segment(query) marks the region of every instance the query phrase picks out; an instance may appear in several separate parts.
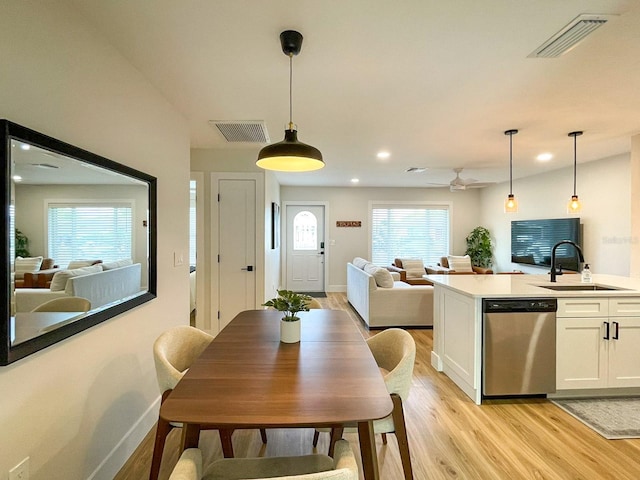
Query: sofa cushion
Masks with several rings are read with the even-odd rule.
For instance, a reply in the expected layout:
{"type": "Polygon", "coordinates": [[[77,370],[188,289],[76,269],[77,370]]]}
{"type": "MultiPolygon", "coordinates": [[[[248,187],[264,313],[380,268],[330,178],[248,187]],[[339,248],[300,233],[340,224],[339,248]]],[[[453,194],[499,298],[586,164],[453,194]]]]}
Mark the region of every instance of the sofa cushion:
{"type": "Polygon", "coordinates": [[[112,262],[104,263],[102,265],[103,270],[110,270],[114,269],[119,268],[133,264],[132,259],[125,259],[121,260],[112,262]]]}
{"type": "Polygon", "coordinates": [[[102,263],[102,260],[73,260],[75,261],[71,261],[67,267],[67,270],[71,270],[85,267],[92,266],[97,264],[102,263]]]}
{"type": "Polygon", "coordinates": [[[24,277],[24,273],[29,272],[35,272],[40,270],[43,260],[43,256],[33,257],[23,257],[17,256],[14,265],[15,279],[21,279],[24,277]]]}
{"type": "Polygon", "coordinates": [[[407,278],[411,278],[415,279],[420,278],[426,273],[424,265],[422,259],[411,258],[409,259],[401,259],[402,264],[402,268],[407,271],[407,278]]]}
{"type": "Polygon", "coordinates": [[[377,286],[383,288],[393,288],[394,284],[394,280],[389,271],[383,268],[370,263],[365,266],[364,271],[369,274],[373,276],[377,286]]]}
{"type": "Polygon", "coordinates": [[[91,274],[92,273],[98,273],[102,271],[102,266],[98,264],[99,265],[90,266],[69,270],[63,270],[59,272],[55,273],[51,281],[50,290],[53,291],[63,291],[65,290],[68,279],[74,277],[91,274]]]}
{"type": "Polygon", "coordinates": [[[459,256],[453,256],[451,255],[447,257],[449,268],[457,272],[462,272],[473,273],[471,262],[469,255],[459,256]]]}
{"type": "Polygon", "coordinates": [[[352,264],[357,267],[361,269],[365,269],[364,268],[369,262],[366,260],[360,257],[355,257],[353,260],[352,264]]]}

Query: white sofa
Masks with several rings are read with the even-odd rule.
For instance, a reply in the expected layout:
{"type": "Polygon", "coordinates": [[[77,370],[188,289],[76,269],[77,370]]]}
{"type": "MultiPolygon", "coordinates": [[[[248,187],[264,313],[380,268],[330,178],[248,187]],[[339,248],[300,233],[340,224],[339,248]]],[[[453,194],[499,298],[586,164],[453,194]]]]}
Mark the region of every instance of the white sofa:
{"type": "Polygon", "coordinates": [[[53,291],[41,288],[21,288],[15,290],[15,306],[16,312],[30,312],[38,305],[55,298],[67,296],[76,296],[87,298],[91,303],[91,308],[94,309],[135,294],[141,293],[141,264],[138,263],[117,268],[74,277],[68,279],[64,291],[53,291]]]}
{"type": "Polygon", "coordinates": [[[347,263],[347,298],[349,302],[370,328],[393,327],[429,327],[433,325],[433,293],[434,289],[432,285],[411,285],[394,279],[392,288],[386,288],[378,286],[375,277],[354,264],[361,264],[354,258],[354,263],[347,263]]]}

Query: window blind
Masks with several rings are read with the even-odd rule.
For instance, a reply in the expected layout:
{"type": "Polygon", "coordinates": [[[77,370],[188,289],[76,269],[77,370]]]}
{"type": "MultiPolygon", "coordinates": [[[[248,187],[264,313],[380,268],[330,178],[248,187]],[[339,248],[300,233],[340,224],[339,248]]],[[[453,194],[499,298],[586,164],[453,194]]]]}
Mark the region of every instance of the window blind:
{"type": "Polygon", "coordinates": [[[118,203],[74,204],[48,204],[48,256],[54,259],[57,264],[64,268],[71,260],[94,259],[99,259],[105,262],[115,261],[129,258],[133,258],[133,250],[132,205],[128,203],[118,203]]]}
{"type": "Polygon", "coordinates": [[[383,266],[391,265],[395,258],[421,258],[425,265],[436,265],[441,257],[449,254],[450,223],[448,206],[394,205],[372,205],[372,236],[371,241],[372,263],[383,266]]]}

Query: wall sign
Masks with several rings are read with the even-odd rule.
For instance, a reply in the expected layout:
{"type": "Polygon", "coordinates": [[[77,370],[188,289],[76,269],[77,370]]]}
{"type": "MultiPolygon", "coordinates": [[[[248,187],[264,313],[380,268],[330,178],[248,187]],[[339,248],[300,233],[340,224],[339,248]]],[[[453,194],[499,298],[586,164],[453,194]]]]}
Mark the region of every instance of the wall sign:
{"type": "Polygon", "coordinates": [[[336,221],[336,227],[361,227],[361,221],[336,221]]]}

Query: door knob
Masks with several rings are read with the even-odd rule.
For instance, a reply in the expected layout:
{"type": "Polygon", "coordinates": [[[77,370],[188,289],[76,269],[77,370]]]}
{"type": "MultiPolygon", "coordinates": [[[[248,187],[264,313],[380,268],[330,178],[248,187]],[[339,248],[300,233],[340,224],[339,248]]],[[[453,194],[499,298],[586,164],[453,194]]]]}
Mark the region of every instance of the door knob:
{"type": "Polygon", "coordinates": [[[248,271],[253,271],[253,266],[251,265],[248,266],[244,268],[241,268],[241,270],[248,271]]]}

